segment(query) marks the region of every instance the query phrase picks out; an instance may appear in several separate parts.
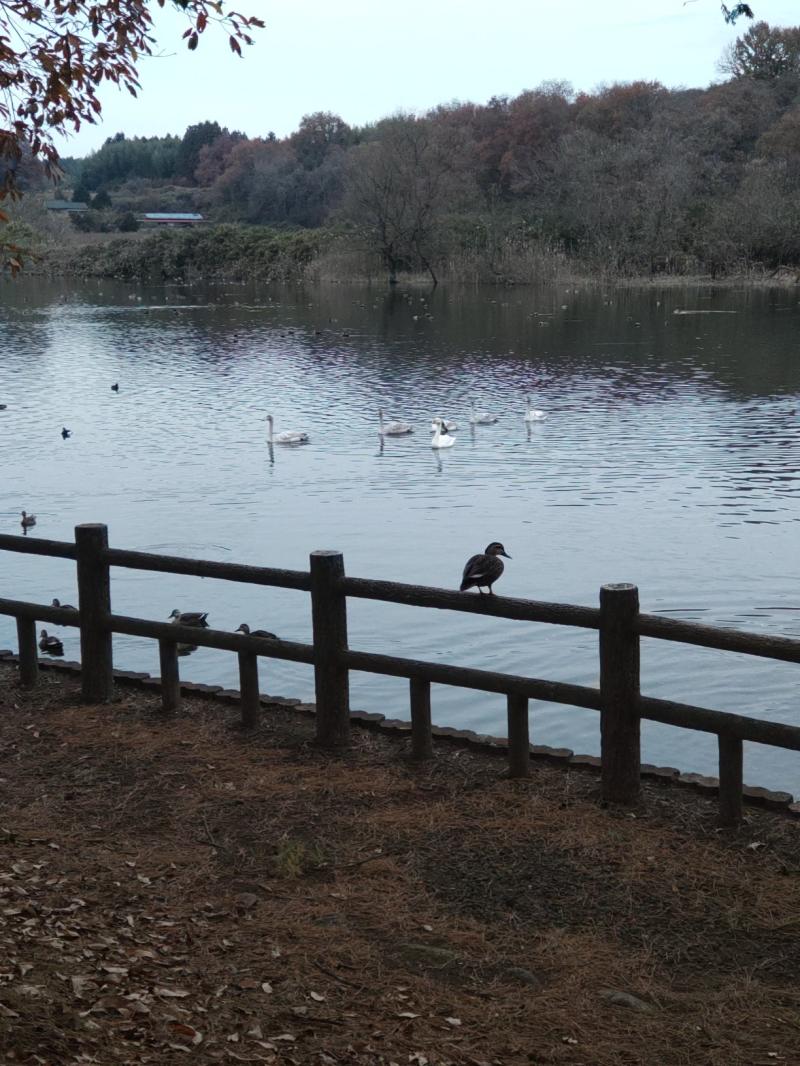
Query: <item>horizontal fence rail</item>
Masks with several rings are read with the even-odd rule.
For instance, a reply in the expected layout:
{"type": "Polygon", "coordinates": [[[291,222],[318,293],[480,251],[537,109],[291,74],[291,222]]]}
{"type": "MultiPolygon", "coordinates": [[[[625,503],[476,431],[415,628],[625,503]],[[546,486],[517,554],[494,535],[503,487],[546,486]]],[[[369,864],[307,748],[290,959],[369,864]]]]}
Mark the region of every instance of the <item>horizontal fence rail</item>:
{"type": "Polygon", "coordinates": [[[642,719],[717,735],[719,746],[719,803],[721,824],[734,825],[742,819],[742,743],[747,741],[800,751],[800,727],[644,696],[640,693],[640,637],[646,637],[800,663],[800,640],[739,631],[639,613],[637,588],[632,585],[603,585],[598,608],[465,593],[422,586],[345,576],[342,555],[337,552],[312,552],[308,572],[245,565],[109,548],[105,525],[76,526],[74,543],[0,534],[0,550],[74,560],[78,567],[79,610],[0,598],[0,614],[16,618],[21,685],[33,687],[38,678],[37,622],[80,628],[83,696],[87,702],[107,702],[113,696],[112,633],[158,641],[163,709],[170,712],[181,705],[179,656],[182,645],[231,651],[238,656],[242,724],[253,728],[261,715],[257,658],[280,659],[314,666],[318,743],[330,748],[345,747],[349,741],[349,671],[357,671],[406,678],[409,682],[412,755],[419,760],[432,757],[431,684],[441,684],[501,694],[507,697],[509,774],[513,777],[528,776],[531,746],[529,703],[531,699],[596,710],[601,714],[601,777],[603,798],[629,804],[637,800],[640,789],[640,723],[642,719]],[[347,599],[351,597],[429,609],[453,610],[514,620],[592,629],[599,632],[600,684],[598,688],[349,649],[347,637],[347,599]],[[120,567],[305,591],[311,595],[313,643],[308,644],[125,616],[111,612],[110,567],[120,567]]]}
{"type": "Polygon", "coordinates": [[[314,646],[289,641],[265,638],[205,628],[199,628],[185,625],[151,621],[113,614],[108,617],[108,625],[112,632],[138,637],[153,638],[173,644],[183,644],[239,652],[251,652],[264,657],[280,659],[314,665],[314,646]]]}
{"type": "Polygon", "coordinates": [[[28,554],[75,560],[77,556],[77,548],[75,543],[56,541],[24,536],[0,534],[0,549],[17,553],[28,554]]]}
{"type": "Polygon", "coordinates": [[[306,591],[310,590],[310,576],[307,572],[262,567],[215,561],[189,559],[177,556],[168,556],[142,552],[116,549],[105,549],[104,559],[111,565],[126,568],[225,580],[249,584],[271,586],[306,591]]]}
{"type": "Polygon", "coordinates": [[[516,620],[598,629],[600,622],[600,610],[595,608],[558,604],[492,595],[465,596],[462,592],[385,581],[344,577],[341,586],[343,593],[348,596],[417,607],[434,608],[481,614],[516,620]]]}
{"type": "Polygon", "coordinates": [[[650,637],[714,649],[770,658],[777,660],[800,663],[800,640],[728,629],[641,613],[635,621],[635,631],[641,636],[650,637]]]}
{"type": "Polygon", "coordinates": [[[452,686],[507,695],[514,695],[597,710],[601,709],[600,691],[582,686],[487,671],[479,669],[402,658],[374,653],[349,650],[344,655],[345,662],[351,670],[420,680],[452,686]]]}

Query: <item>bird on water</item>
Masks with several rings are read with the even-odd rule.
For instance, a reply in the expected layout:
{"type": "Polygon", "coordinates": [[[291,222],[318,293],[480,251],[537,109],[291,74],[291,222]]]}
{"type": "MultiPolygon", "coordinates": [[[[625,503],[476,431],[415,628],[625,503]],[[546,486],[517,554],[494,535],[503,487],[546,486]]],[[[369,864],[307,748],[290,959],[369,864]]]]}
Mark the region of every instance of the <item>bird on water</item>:
{"type": "Polygon", "coordinates": [[[202,628],[208,628],[207,616],[208,612],[182,612],[178,609],[174,609],[168,616],[177,624],[202,628]]]}
{"type": "Polygon", "coordinates": [[[465,566],[459,591],[464,591],[475,586],[482,595],[482,588],[487,587],[490,594],[493,592],[492,585],[502,574],[505,566],[499,557],[512,558],[506,552],[503,545],[498,542],[492,542],[487,547],[484,553],[476,554],[469,559],[465,566]]]}
{"type": "Polygon", "coordinates": [[[67,439],[72,435],[72,431],[65,427],[62,427],[61,434],[63,439],[67,439]]]}
{"type": "Polygon", "coordinates": [[[21,525],[23,529],[31,528],[36,525],[36,516],[32,514],[28,514],[23,510],[21,513],[21,525]]]}
{"type": "Polygon", "coordinates": [[[395,420],[385,421],[383,410],[379,408],[379,418],[380,428],[379,432],[383,435],[396,436],[409,434],[413,432],[413,428],[409,423],[399,420],[395,420]]]}
{"type": "Polygon", "coordinates": [[[58,598],[53,598],[51,605],[52,607],[57,608],[69,610],[77,610],[73,605],[66,603],[62,604],[58,598]]]}
{"type": "Polygon", "coordinates": [[[119,392],[119,385],[118,383],[114,383],[113,385],[112,383],[111,389],[112,391],[119,392]]]}
{"type": "Polygon", "coordinates": [[[268,428],[268,440],[270,444],[286,444],[293,445],[310,443],[310,438],[306,432],[300,431],[283,431],[275,435],[273,417],[271,414],[267,416],[268,428]]]}
{"type": "Polygon", "coordinates": [[[433,421],[436,428],[434,435],[431,442],[431,448],[436,449],[440,449],[452,447],[455,443],[455,437],[449,434],[444,427],[444,420],[440,417],[436,417],[433,421]]]}
{"type": "Polygon", "coordinates": [[[63,655],[63,644],[57,637],[48,635],[47,631],[42,629],[40,633],[39,648],[43,651],[55,656],[63,655]]]}

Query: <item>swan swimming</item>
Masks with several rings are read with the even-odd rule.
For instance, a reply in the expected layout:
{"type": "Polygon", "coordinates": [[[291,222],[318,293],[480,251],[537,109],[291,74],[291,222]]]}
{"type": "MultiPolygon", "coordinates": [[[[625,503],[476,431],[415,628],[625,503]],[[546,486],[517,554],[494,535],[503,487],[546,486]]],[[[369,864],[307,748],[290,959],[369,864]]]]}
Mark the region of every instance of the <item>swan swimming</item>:
{"type": "Polygon", "coordinates": [[[383,410],[379,408],[380,433],[383,435],[404,435],[413,432],[413,428],[409,423],[401,421],[391,421],[385,422],[384,417],[383,410]]]}
{"type": "Polygon", "coordinates": [[[526,413],[523,420],[527,422],[540,421],[547,418],[547,413],[542,410],[532,408],[531,405],[530,397],[526,395],[526,413]]]}
{"type": "Polygon", "coordinates": [[[269,429],[269,444],[301,444],[308,443],[310,439],[307,433],[299,431],[284,431],[277,434],[273,435],[273,417],[270,413],[267,417],[269,429]]]}
{"type": "MultiPolygon", "coordinates": [[[[459,428],[457,423],[444,418],[441,420],[444,429],[449,433],[456,431],[459,428]]],[[[430,430],[433,434],[436,430],[436,420],[434,419],[431,423],[430,430]]]]}
{"type": "Polygon", "coordinates": [[[433,420],[436,427],[434,436],[431,442],[431,447],[435,449],[448,448],[453,446],[455,442],[455,438],[448,433],[441,418],[438,417],[433,420]]]}
{"type": "Polygon", "coordinates": [[[471,402],[470,409],[470,423],[474,425],[476,424],[485,425],[494,424],[498,422],[498,418],[490,413],[483,411],[476,411],[473,404],[471,402]]]}

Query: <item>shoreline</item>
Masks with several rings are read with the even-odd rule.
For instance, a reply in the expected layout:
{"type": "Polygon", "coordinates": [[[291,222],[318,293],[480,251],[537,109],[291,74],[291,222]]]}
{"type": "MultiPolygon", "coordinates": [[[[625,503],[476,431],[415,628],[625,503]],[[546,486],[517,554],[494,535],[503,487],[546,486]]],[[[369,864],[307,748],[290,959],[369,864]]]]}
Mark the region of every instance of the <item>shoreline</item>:
{"type": "MultiPolygon", "coordinates": [[[[383,268],[346,237],[331,230],[279,230],[222,223],[186,230],[151,230],[128,235],[91,234],[81,238],[71,233],[65,244],[41,235],[39,247],[32,243],[17,280],[29,277],[56,279],[111,279],[138,283],[160,281],[194,284],[273,283],[374,286],[396,289],[433,287],[428,274],[398,274],[397,284],[390,284],[383,268]]],[[[510,262],[504,272],[489,268],[489,261],[475,257],[440,268],[438,284],[445,288],[485,288],[508,289],[566,285],[590,288],[649,289],[699,288],[790,289],[800,286],[800,268],[757,269],[723,275],[669,273],[630,275],[583,270],[580,263],[552,253],[534,265],[510,262]]]]}
{"type": "MultiPolygon", "coordinates": [[[[432,725],[433,743],[467,749],[477,754],[497,758],[506,758],[508,743],[507,738],[454,727],[432,725]]],[[[641,763],[641,782],[652,781],[693,791],[711,800],[719,794],[719,778],[691,771],[681,771],[678,767],[641,763]]],[[[568,770],[587,771],[598,777],[601,767],[601,757],[573,752],[571,748],[530,744],[531,766],[538,762],[568,770]]],[[[768,809],[800,821],[800,800],[787,791],[745,784],[743,788],[743,802],[746,807],[768,809]]],[[[411,730],[411,720],[388,718],[380,712],[350,710],[350,722],[353,727],[375,731],[391,737],[409,738],[411,730]]],[[[238,706],[242,700],[240,690],[219,685],[180,680],[181,697],[218,700],[226,704],[238,706]]],[[[144,672],[113,669],[115,683],[134,689],[161,692],[161,677],[144,672]]],[[[280,707],[313,719],[316,712],[314,703],[292,698],[262,694],[260,700],[262,707],[280,707]]],[[[59,659],[39,658],[39,669],[74,676],[80,676],[80,662],[59,659]]],[[[0,664],[18,664],[19,658],[11,649],[0,649],[0,664]]]]}
{"type": "Polygon", "coordinates": [[[750,1066],[768,1051],[788,1063],[796,1053],[797,962],[800,957],[800,841],[795,824],[773,811],[752,809],[740,829],[719,833],[713,801],[648,780],[636,811],[600,806],[596,779],[538,760],[526,781],[507,780],[494,759],[445,743],[425,765],[409,762],[403,741],[381,730],[358,731],[352,750],[333,755],[315,748],[311,718],[280,706],[270,707],[253,730],[242,731],[236,708],[213,694],[187,699],[179,712],[164,715],[157,692],[127,691],[110,705],[81,705],[79,684],[69,671],[47,671],[36,690],[21,690],[0,661],[3,752],[1,840],[7,856],[0,920],[8,963],[0,995],[0,1032],[8,1060],[169,1066],[182,1062],[318,1063],[352,1066],[558,1063],[564,1066],[652,1065],[750,1066]]]}

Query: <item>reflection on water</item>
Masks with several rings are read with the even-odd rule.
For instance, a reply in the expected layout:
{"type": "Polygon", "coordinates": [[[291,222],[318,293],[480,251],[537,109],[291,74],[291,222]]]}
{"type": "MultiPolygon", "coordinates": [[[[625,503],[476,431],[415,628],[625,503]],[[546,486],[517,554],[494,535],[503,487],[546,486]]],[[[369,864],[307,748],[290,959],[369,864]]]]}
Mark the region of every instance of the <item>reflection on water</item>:
{"type": "MultiPolygon", "coordinates": [[[[635,581],[645,610],[770,633],[800,636],[797,538],[800,513],[800,366],[795,355],[799,304],[793,292],[592,292],[553,290],[384,293],[381,289],[144,288],[100,282],[67,288],[32,281],[2,284],[0,394],[1,529],[17,533],[22,508],[39,516],[29,535],[69,540],[77,522],[106,521],[115,546],[303,569],[313,548],[340,548],[349,573],[455,588],[467,557],[500,539],[511,555],[497,592],[594,606],[602,582],[635,581]],[[266,415],[271,412],[277,428],[308,432],[308,447],[268,447],[266,415]],[[436,415],[458,422],[455,447],[432,450],[430,424],[436,415]],[[415,427],[409,436],[381,437],[378,409],[415,427]],[[470,425],[470,405],[498,416],[495,425],[470,425]],[[526,421],[527,399],[547,420],[526,421]],[[728,311],[732,314],[679,314],[675,311],[728,311]]],[[[348,610],[352,646],[594,685],[599,671],[595,633],[353,601],[348,610]]],[[[794,723],[798,667],[645,640],[642,676],[645,693],[794,723]]],[[[119,612],[163,620],[174,606],[209,611],[212,626],[233,630],[242,616],[285,639],[310,639],[309,599],[303,593],[120,570],[113,573],[113,604],[119,612]]],[[[21,598],[75,597],[74,569],[68,562],[0,554],[0,576],[8,595],[21,598]]],[[[644,730],[647,760],[715,772],[715,739],[652,724],[644,730]]],[[[536,740],[596,752],[599,725],[593,712],[536,704],[532,728],[536,740]]],[[[504,731],[502,698],[435,687],[435,720],[491,732],[504,731]]],[[[747,753],[747,780],[800,790],[800,761],[795,754],[755,746],[747,753]]],[[[407,716],[407,689],[402,680],[353,676],[353,705],[407,716]]],[[[271,660],[261,665],[264,691],[309,697],[312,673],[304,666],[271,660]]],[[[195,680],[237,684],[235,656],[199,648],[183,671],[195,680]]],[[[157,644],[119,636],[114,647],[119,666],[158,671],[157,644]]],[[[0,644],[14,645],[14,622],[0,618],[0,644]]],[[[60,629],[68,656],[77,657],[77,631],[60,629]]]]}

